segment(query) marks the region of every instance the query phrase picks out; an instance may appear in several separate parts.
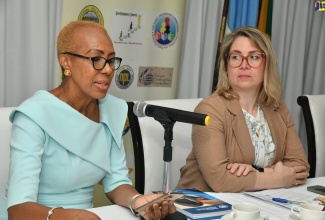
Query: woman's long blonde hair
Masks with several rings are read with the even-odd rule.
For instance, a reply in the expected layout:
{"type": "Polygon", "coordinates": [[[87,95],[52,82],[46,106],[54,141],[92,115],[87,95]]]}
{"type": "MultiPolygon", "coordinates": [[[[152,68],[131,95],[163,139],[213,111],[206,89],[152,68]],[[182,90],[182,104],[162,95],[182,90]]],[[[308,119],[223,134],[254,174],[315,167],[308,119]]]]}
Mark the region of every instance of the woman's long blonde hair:
{"type": "Polygon", "coordinates": [[[220,49],[220,56],[219,60],[220,68],[220,75],[217,87],[217,93],[227,99],[239,99],[239,95],[231,88],[229,81],[227,72],[228,62],[227,57],[230,51],[231,46],[236,38],[241,36],[246,37],[251,41],[251,43],[265,54],[265,60],[266,60],[264,72],[264,78],[263,83],[261,87],[257,101],[259,105],[266,106],[273,105],[274,107],[278,107],[281,100],[281,85],[275,52],[269,39],[266,34],[255,28],[247,26],[245,26],[234,31],[226,36],[222,45],[220,49]]]}

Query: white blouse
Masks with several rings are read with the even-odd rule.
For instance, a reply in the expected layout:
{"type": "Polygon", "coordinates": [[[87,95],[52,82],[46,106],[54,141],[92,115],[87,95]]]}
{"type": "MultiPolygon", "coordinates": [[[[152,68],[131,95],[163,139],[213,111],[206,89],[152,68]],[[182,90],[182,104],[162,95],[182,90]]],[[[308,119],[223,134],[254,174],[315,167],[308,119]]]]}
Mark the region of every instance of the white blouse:
{"type": "Polygon", "coordinates": [[[262,108],[259,105],[256,118],[246,111],[247,110],[242,109],[246,122],[252,141],[253,145],[255,149],[255,158],[254,165],[257,165],[263,167],[267,167],[271,165],[274,159],[275,147],[269,127],[267,122],[264,116],[262,108]]]}

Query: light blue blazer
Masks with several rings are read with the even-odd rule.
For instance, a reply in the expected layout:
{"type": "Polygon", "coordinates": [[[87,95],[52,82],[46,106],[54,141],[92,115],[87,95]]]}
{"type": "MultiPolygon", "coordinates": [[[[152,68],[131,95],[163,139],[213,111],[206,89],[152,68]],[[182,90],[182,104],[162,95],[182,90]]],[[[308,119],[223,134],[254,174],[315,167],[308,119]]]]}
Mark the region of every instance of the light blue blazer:
{"type": "Polygon", "coordinates": [[[13,124],[10,142],[11,152],[10,172],[7,196],[8,201],[7,207],[29,201],[38,203],[49,207],[60,206],[67,208],[79,208],[84,209],[92,207],[94,185],[101,181],[104,186],[104,191],[108,192],[123,184],[132,184],[128,176],[122,133],[127,115],[127,107],[126,102],[110,95],[99,101],[100,123],[95,123],[50,93],[42,90],[37,92],[11,113],[10,120],[13,124]]]}

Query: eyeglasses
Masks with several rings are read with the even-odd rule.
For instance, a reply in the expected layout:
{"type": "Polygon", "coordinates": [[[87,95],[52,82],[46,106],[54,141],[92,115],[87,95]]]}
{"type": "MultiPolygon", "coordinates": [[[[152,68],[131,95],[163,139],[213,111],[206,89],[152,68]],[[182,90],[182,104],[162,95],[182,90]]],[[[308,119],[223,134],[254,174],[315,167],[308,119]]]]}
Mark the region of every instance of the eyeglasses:
{"type": "Polygon", "coordinates": [[[111,59],[106,59],[103,57],[98,56],[94,57],[89,57],[73,53],[69,52],[65,52],[61,54],[67,54],[81,58],[85,59],[90,60],[93,62],[93,67],[97,70],[101,70],[105,67],[106,63],[108,63],[111,69],[116,70],[119,68],[122,60],[122,58],[117,57],[109,58],[111,59]]]}
{"type": "Polygon", "coordinates": [[[265,54],[263,53],[254,53],[247,56],[243,56],[237,53],[231,53],[225,56],[228,61],[228,64],[232,67],[234,68],[239,67],[242,63],[245,58],[249,66],[254,68],[258,67],[262,64],[263,60],[264,57],[265,59],[265,54]]]}

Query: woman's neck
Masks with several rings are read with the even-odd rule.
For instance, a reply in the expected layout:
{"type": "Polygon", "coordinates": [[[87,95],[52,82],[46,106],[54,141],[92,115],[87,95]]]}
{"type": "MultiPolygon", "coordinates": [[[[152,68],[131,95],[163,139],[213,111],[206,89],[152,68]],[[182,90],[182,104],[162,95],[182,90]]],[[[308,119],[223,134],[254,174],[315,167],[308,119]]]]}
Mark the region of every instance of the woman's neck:
{"type": "Polygon", "coordinates": [[[242,108],[249,113],[255,117],[257,116],[258,106],[257,99],[257,95],[252,96],[250,95],[240,95],[240,99],[239,100],[241,108],[242,108]]]}
{"type": "Polygon", "coordinates": [[[69,89],[63,84],[62,84],[55,89],[50,91],[50,92],[62,101],[65,102],[77,111],[84,115],[90,119],[96,122],[99,122],[99,111],[98,100],[94,99],[88,99],[85,97],[79,96],[71,91],[75,91],[73,89],[69,89]]]}

